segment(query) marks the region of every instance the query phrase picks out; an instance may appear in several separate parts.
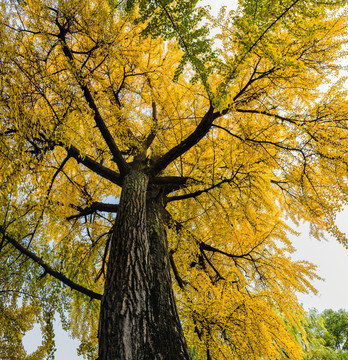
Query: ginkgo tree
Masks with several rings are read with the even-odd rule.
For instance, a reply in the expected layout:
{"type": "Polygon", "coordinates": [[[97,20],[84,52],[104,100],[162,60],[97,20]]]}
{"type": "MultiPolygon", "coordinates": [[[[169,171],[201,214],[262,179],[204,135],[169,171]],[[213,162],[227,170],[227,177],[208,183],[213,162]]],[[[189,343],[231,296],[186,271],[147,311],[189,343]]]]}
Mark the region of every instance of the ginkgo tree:
{"type": "Polygon", "coordinates": [[[347,240],[334,223],[336,213],[347,200],[348,120],[347,99],[339,62],[346,54],[347,16],[343,1],[241,0],[236,11],[221,10],[216,19],[191,0],[126,1],[100,0],[1,0],[0,44],[0,187],[1,325],[1,358],[25,358],[21,335],[36,322],[41,323],[43,338],[41,347],[26,359],[53,358],[54,348],[52,320],[58,311],[64,327],[81,340],[80,352],[91,359],[110,360],[173,359],[301,359],[303,355],[295,333],[304,331],[296,292],[314,291],[309,281],[315,276],[312,264],[292,260],[289,221],[309,221],[313,235],[319,238],[328,231],[346,246],[347,240]],[[208,35],[208,28],[216,28],[215,46],[208,35]]]}

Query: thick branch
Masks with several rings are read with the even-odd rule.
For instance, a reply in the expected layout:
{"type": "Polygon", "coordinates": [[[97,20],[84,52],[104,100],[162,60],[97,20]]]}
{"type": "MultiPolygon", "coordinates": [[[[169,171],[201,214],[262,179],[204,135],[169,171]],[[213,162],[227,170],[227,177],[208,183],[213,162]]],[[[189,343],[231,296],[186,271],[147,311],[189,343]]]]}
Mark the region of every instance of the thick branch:
{"type": "Polygon", "coordinates": [[[123,174],[127,172],[128,166],[116,144],[103,119],[87,86],[88,85],[80,84],[82,90],[89,106],[94,112],[94,117],[96,124],[109,148],[119,169],[120,173],[123,174]]]}
{"type": "Polygon", "coordinates": [[[202,183],[190,177],[172,176],[164,176],[162,177],[156,177],[152,178],[150,177],[149,181],[149,185],[154,187],[158,189],[159,186],[162,189],[163,195],[167,195],[175,191],[185,188],[190,184],[196,183],[202,183]]]}
{"type": "Polygon", "coordinates": [[[246,257],[250,256],[251,253],[254,248],[247,253],[245,254],[237,255],[228,253],[212,246],[203,242],[200,242],[200,247],[201,249],[206,251],[219,253],[228,257],[236,259],[239,258],[250,260],[246,257]]]}
{"type": "MultiPolygon", "coordinates": [[[[75,77],[83,93],[89,107],[94,113],[94,119],[97,126],[108,147],[112,154],[121,174],[125,174],[129,167],[122,155],[111,134],[102,117],[91,93],[87,85],[77,76],[75,77]]],[[[61,25],[57,22],[60,31],[59,38],[62,42],[63,46],[63,53],[71,62],[75,61],[72,53],[66,42],[65,36],[68,30],[61,25]]]]}
{"type": "Polygon", "coordinates": [[[71,220],[77,218],[89,215],[94,213],[98,211],[105,212],[111,212],[116,213],[118,210],[118,204],[113,204],[98,202],[94,202],[89,206],[85,208],[77,207],[76,208],[79,212],[78,214],[74,215],[68,217],[67,220],[71,220]]]}
{"type": "Polygon", "coordinates": [[[106,277],[105,273],[106,261],[109,250],[110,242],[110,235],[106,243],[105,250],[104,248],[104,253],[102,261],[102,265],[100,269],[95,278],[95,282],[97,282],[101,276],[102,275],[104,275],[104,279],[106,277]]]}
{"type": "Polygon", "coordinates": [[[84,294],[93,299],[101,300],[102,295],[94,292],[82,286],[77,284],[71,280],[61,273],[53,269],[43,261],[43,259],[39,257],[32,252],[28,249],[23,246],[17,241],[13,238],[7,235],[4,228],[0,225],[0,231],[4,238],[16,248],[20,252],[28,257],[39,265],[44,269],[45,273],[49,274],[66,285],[72,289],[80,292],[84,294]]]}
{"type": "Polygon", "coordinates": [[[5,130],[1,132],[0,131],[0,136],[3,136],[10,135],[17,132],[17,130],[16,129],[12,129],[10,128],[5,130]]]}
{"type": "Polygon", "coordinates": [[[213,122],[216,118],[222,115],[219,113],[214,113],[214,109],[213,109],[212,105],[204,116],[201,121],[193,132],[185,139],[177,145],[171,149],[151,165],[150,170],[151,174],[155,176],[162,171],[171,163],[176,159],[185,153],[198,143],[208,132],[213,122]]]}
{"type": "Polygon", "coordinates": [[[71,145],[65,148],[67,149],[69,155],[75,159],[79,163],[81,163],[88,168],[97,174],[117,185],[121,185],[121,179],[120,174],[97,162],[87,155],[81,154],[79,150],[75,146],[71,145]]]}

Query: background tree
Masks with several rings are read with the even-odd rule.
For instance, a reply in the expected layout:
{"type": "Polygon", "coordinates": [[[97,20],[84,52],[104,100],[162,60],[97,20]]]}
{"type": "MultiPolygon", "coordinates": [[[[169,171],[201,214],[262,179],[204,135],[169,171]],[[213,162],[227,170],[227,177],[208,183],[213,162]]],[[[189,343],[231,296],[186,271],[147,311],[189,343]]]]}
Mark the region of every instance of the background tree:
{"type": "Polygon", "coordinates": [[[337,350],[340,349],[346,351],[348,350],[348,342],[347,344],[348,336],[348,314],[345,310],[341,309],[336,312],[330,309],[324,311],[321,316],[324,320],[325,327],[329,333],[328,336],[324,337],[326,345],[330,346],[337,350]]]}
{"type": "Polygon", "coordinates": [[[190,359],[188,347],[195,357],[210,359],[302,358],[302,350],[292,331],[293,326],[301,327],[301,310],[295,293],[312,290],[313,266],[305,262],[293,262],[288,254],[294,250],[286,234],[291,231],[285,219],[310,221],[313,235],[319,238],[328,230],[346,245],[346,239],[334,225],[335,214],[347,199],[347,101],[337,62],[345,55],[347,19],[342,2],[292,1],[243,1],[236,12],[226,13],[223,9],[217,19],[210,18],[211,26],[219,26],[219,50],[212,51],[205,27],[198,27],[203,14],[194,1],[115,2],[111,1],[12,1],[2,0],[0,73],[1,239],[1,294],[6,312],[14,308],[18,314],[29,305],[31,317],[24,322],[23,331],[31,325],[33,316],[41,317],[42,327],[47,330],[42,352],[36,356],[54,356],[50,323],[54,313],[59,311],[65,328],[82,340],[80,351],[93,359],[99,346],[99,359],[190,359]],[[170,277],[174,278],[175,300],[170,277]]]}
{"type": "Polygon", "coordinates": [[[324,311],[320,313],[313,308],[309,313],[308,322],[306,326],[306,332],[308,336],[308,341],[305,347],[305,359],[324,359],[343,360],[348,359],[347,345],[348,313],[344,310],[334,311],[330,309],[324,311]]]}

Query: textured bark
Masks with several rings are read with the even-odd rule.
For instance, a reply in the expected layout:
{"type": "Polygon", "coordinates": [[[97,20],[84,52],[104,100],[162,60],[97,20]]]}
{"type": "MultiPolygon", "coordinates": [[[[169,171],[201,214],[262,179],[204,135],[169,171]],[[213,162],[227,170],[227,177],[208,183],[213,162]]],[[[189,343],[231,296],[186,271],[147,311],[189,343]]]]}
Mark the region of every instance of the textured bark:
{"type": "Polygon", "coordinates": [[[189,360],[189,356],[176,308],[171,282],[166,234],[161,217],[161,202],[159,198],[155,199],[148,196],[147,192],[148,184],[148,177],[140,171],[132,171],[125,176],[114,232],[112,236],[104,294],[102,299],[101,306],[99,336],[99,360],[189,360]]]}

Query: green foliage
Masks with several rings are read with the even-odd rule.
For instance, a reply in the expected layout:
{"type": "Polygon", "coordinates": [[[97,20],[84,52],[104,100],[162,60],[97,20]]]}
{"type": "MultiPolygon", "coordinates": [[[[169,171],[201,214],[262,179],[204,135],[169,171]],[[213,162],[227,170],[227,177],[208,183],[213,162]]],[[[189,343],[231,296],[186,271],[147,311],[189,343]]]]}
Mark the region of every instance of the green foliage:
{"type": "Polygon", "coordinates": [[[320,313],[312,309],[309,313],[307,325],[305,327],[307,332],[308,340],[304,347],[304,358],[307,360],[348,360],[348,311],[342,310],[334,311],[330,309],[324,311],[320,313]]]}
{"type": "Polygon", "coordinates": [[[209,31],[208,27],[204,25],[202,21],[207,13],[207,9],[201,7],[197,7],[198,0],[158,0],[154,1],[140,0],[133,0],[131,1],[126,1],[123,8],[126,16],[131,16],[135,24],[140,24],[145,27],[142,32],[144,36],[151,36],[168,40],[176,39],[180,47],[183,51],[183,55],[175,73],[174,79],[177,81],[179,76],[183,73],[185,65],[190,64],[193,68],[195,73],[193,77],[192,81],[196,81],[200,80],[208,90],[209,89],[208,76],[214,68],[208,66],[215,57],[215,53],[212,49],[212,42],[208,37],[209,31]]]}

